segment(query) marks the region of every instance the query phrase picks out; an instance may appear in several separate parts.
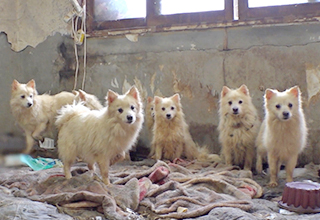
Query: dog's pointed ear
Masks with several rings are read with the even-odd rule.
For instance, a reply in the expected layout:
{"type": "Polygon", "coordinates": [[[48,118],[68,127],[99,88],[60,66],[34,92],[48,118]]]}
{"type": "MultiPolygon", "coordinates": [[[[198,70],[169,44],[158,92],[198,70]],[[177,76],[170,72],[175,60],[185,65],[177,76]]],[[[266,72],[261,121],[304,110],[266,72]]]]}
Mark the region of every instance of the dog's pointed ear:
{"type": "Polygon", "coordinates": [[[120,96],[115,92],[109,89],[108,93],[107,94],[106,101],[107,99],[108,104],[110,104],[116,99],[118,98],[116,97],[120,96]]]}
{"type": "Polygon", "coordinates": [[[131,95],[133,97],[137,100],[141,99],[140,98],[138,88],[137,90],[136,86],[132,86],[128,92],[127,94],[131,95]]]}
{"type": "Polygon", "coordinates": [[[293,86],[295,87],[290,88],[288,92],[296,97],[299,97],[300,93],[300,90],[298,86],[293,86]]]}
{"type": "Polygon", "coordinates": [[[227,86],[223,86],[221,93],[221,97],[224,97],[230,90],[227,86]]]}
{"type": "Polygon", "coordinates": [[[35,90],[36,90],[36,84],[34,80],[35,79],[31,79],[26,85],[28,86],[26,87],[30,87],[35,90]]]}
{"type": "Polygon", "coordinates": [[[154,100],[155,105],[159,104],[160,103],[162,98],[158,96],[156,96],[155,95],[154,100]]]}
{"type": "Polygon", "coordinates": [[[270,100],[275,94],[275,92],[274,91],[270,89],[266,89],[265,94],[265,99],[270,100]]]}
{"type": "Polygon", "coordinates": [[[12,91],[18,90],[17,89],[20,83],[16,80],[14,79],[12,83],[12,91]]]}
{"type": "Polygon", "coordinates": [[[170,98],[176,103],[180,103],[180,96],[177,92],[176,94],[175,94],[170,98]]]}
{"type": "Polygon", "coordinates": [[[79,92],[75,90],[72,90],[72,92],[76,97],[79,93],[79,92]]]}
{"type": "Polygon", "coordinates": [[[147,99],[147,102],[150,103],[153,101],[153,98],[149,96],[147,99]]]}
{"type": "Polygon", "coordinates": [[[244,94],[248,96],[249,96],[249,90],[246,85],[245,86],[244,84],[240,86],[239,91],[240,91],[244,94]]]}
{"type": "Polygon", "coordinates": [[[82,91],[84,90],[79,89],[79,96],[82,101],[86,101],[86,92],[82,91]]]}

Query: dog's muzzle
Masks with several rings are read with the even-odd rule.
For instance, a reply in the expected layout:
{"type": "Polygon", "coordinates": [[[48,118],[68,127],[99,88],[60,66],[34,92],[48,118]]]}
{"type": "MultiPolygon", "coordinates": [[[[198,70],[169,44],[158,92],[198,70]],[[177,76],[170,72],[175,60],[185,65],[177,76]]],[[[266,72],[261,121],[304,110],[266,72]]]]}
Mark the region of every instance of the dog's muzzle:
{"type": "Polygon", "coordinates": [[[237,108],[232,108],[233,114],[237,115],[238,113],[239,115],[239,109],[237,108]]]}
{"type": "Polygon", "coordinates": [[[133,116],[129,115],[127,117],[127,123],[131,124],[132,122],[133,124],[133,116]]]}
{"type": "Polygon", "coordinates": [[[288,120],[290,117],[290,113],[285,111],[285,112],[282,113],[283,118],[284,120],[288,120]]]}

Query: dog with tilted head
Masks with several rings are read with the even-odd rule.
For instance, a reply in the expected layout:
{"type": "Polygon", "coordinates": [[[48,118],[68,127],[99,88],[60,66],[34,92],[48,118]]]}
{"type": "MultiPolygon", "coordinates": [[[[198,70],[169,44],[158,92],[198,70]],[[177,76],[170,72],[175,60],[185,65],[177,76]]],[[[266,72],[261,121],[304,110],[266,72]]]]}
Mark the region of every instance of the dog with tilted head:
{"type": "Polygon", "coordinates": [[[61,109],[57,118],[56,124],[59,128],[58,143],[58,149],[59,155],[64,165],[64,172],[67,179],[71,179],[71,166],[78,157],[88,163],[89,169],[93,169],[95,161],[98,164],[103,182],[110,185],[109,176],[109,166],[125,157],[125,152],[129,151],[136,141],[143,124],[144,119],[143,112],[143,108],[137,88],[134,85],[130,90],[123,95],[119,95],[110,89],[106,97],[108,105],[100,110],[94,110],[88,111],[88,108],[80,103],[66,106],[61,109]]]}
{"type": "Polygon", "coordinates": [[[247,85],[243,85],[236,89],[231,89],[225,86],[222,89],[219,105],[219,123],[218,127],[219,133],[219,140],[222,146],[221,153],[227,165],[236,165],[247,170],[251,170],[255,156],[255,140],[258,134],[260,123],[256,109],[252,102],[247,85]]]}
{"type": "Polygon", "coordinates": [[[172,161],[177,158],[184,158],[188,160],[192,160],[197,159],[201,161],[207,161],[216,162],[220,161],[220,157],[215,154],[209,154],[209,153],[206,147],[199,147],[193,140],[189,131],[189,127],[185,120],[185,117],[183,112],[179,94],[176,94],[170,97],[164,97],[164,98],[157,96],[154,97],[154,115],[153,138],[151,148],[150,156],[153,158],[158,160],[163,159],[170,160],[172,161]]]}
{"type": "Polygon", "coordinates": [[[32,150],[32,148],[36,141],[44,141],[45,137],[56,139],[57,135],[57,131],[54,125],[55,120],[58,110],[63,106],[67,104],[72,104],[74,100],[75,96],[70,92],[66,92],[64,91],[54,95],[45,94],[39,95],[36,89],[36,83],[32,78],[28,83],[24,84],[20,83],[16,80],[13,80],[11,91],[10,107],[13,115],[19,125],[24,131],[26,139],[26,148],[23,153],[29,154],[32,150]]]}
{"type": "Polygon", "coordinates": [[[270,174],[270,180],[268,185],[271,187],[277,187],[278,174],[281,165],[285,164],[286,176],[286,181],[289,182],[293,181],[293,171],[297,163],[298,155],[305,147],[307,143],[307,135],[308,131],[302,106],[300,90],[298,86],[295,86],[282,92],[272,89],[267,89],[264,96],[265,118],[262,124],[257,141],[257,158],[256,169],[260,174],[262,171],[262,166],[263,160],[267,158],[270,174]]]}

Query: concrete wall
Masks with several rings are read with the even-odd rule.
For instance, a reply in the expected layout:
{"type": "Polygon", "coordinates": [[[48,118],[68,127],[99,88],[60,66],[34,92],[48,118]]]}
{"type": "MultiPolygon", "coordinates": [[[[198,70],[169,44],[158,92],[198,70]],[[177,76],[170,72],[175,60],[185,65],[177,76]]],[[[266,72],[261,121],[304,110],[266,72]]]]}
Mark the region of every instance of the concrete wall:
{"type": "MultiPolygon", "coordinates": [[[[101,39],[89,38],[87,44],[87,76],[85,82],[85,90],[96,95],[102,102],[109,88],[122,94],[130,85],[137,84],[143,91],[143,97],[151,96],[159,92],[166,96],[170,96],[177,92],[181,93],[184,112],[192,135],[199,144],[206,144],[215,153],[219,152],[218,133],[216,129],[218,124],[218,106],[219,94],[223,85],[234,88],[246,83],[248,87],[261,117],[263,117],[263,101],[262,97],[266,88],[274,88],[283,90],[294,85],[299,85],[303,93],[305,103],[307,103],[306,62],[316,67],[320,62],[320,24],[304,24],[302,25],[254,27],[236,27],[232,28],[197,31],[188,31],[169,33],[146,34],[139,37],[138,42],[132,42],[124,37],[101,39]]],[[[13,78],[25,83],[33,77],[36,81],[39,93],[50,91],[54,93],[63,90],[72,90],[74,79],[72,75],[75,67],[73,41],[68,37],[57,34],[49,38],[35,48],[28,47],[24,50],[18,53],[11,50],[5,34],[0,34],[0,64],[1,68],[0,99],[4,105],[0,105],[0,118],[3,125],[0,129],[0,134],[6,135],[21,136],[21,132],[15,124],[9,110],[10,88],[13,78]]],[[[319,163],[320,145],[318,147],[320,119],[319,102],[315,98],[305,109],[308,125],[310,129],[308,152],[300,158],[303,163],[312,161],[319,163]]],[[[150,146],[145,129],[140,137],[142,146],[150,146]]],[[[77,88],[81,88],[83,72],[81,67],[77,88]]],[[[81,56],[80,62],[84,61],[81,56]]]]}

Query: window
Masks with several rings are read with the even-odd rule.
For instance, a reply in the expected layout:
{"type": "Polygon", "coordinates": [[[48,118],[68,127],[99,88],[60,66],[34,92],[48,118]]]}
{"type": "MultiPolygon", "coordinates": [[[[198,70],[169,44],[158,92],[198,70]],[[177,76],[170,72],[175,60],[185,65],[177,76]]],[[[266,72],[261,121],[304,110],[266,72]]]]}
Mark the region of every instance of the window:
{"type": "Polygon", "coordinates": [[[191,28],[189,27],[198,28],[202,25],[223,26],[242,25],[249,21],[255,21],[261,23],[290,22],[294,22],[298,19],[305,18],[316,21],[316,16],[320,16],[320,0],[218,0],[124,0],[91,0],[87,2],[87,14],[88,33],[92,35],[99,35],[99,30],[104,36],[106,32],[115,31],[126,31],[135,29],[156,32],[176,29],[191,28]]]}
{"type": "Polygon", "coordinates": [[[94,20],[99,21],[114,21],[123,19],[144,18],[146,17],[146,0],[95,0],[94,3],[94,20]]]}
{"type": "Polygon", "coordinates": [[[188,13],[200,12],[211,11],[220,11],[224,10],[224,0],[214,0],[216,1],[200,0],[196,1],[192,0],[163,0],[161,1],[160,2],[160,8],[159,10],[161,15],[179,14],[188,13]]]}
{"type": "Polygon", "coordinates": [[[255,0],[249,0],[248,3],[249,8],[262,7],[273,6],[290,5],[294,5],[298,4],[307,3],[319,2],[319,0],[271,0],[267,1],[255,0]]]}
{"type": "Polygon", "coordinates": [[[298,0],[271,0],[267,1],[251,0],[238,0],[239,8],[239,20],[245,21],[250,20],[264,20],[266,23],[268,19],[274,22],[293,22],[297,19],[302,18],[311,18],[320,15],[320,3],[315,0],[308,1],[298,0]]]}

